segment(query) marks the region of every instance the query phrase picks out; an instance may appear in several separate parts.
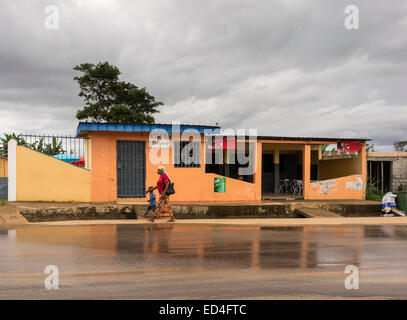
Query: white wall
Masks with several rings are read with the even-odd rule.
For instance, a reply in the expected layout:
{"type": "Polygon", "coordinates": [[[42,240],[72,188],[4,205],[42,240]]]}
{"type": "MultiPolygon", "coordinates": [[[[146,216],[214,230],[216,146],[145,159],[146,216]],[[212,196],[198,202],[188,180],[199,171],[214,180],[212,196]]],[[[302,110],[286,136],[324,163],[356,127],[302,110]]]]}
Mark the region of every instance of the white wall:
{"type": "Polygon", "coordinates": [[[8,201],[16,201],[17,192],[16,179],[16,157],[17,141],[15,140],[10,140],[8,143],[8,201]]]}

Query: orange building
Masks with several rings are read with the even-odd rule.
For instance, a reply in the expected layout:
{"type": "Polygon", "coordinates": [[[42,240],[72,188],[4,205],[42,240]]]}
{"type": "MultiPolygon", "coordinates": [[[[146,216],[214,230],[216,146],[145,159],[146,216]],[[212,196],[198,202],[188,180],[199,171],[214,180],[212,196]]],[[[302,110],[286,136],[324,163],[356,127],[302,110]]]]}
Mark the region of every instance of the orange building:
{"type": "Polygon", "coordinates": [[[94,202],[119,201],[146,201],[145,189],[156,184],[158,178],[157,167],[163,164],[175,185],[176,193],[171,196],[172,201],[187,202],[238,202],[259,201],[266,196],[282,193],[306,199],[365,199],[366,171],[366,160],[365,139],[318,138],[288,137],[222,135],[218,126],[156,124],[117,124],[80,122],[77,129],[77,136],[87,138],[89,152],[86,156],[86,166],[90,171],[90,200],[94,202]],[[322,153],[322,145],[337,144],[339,152],[329,153],[322,153]]]}

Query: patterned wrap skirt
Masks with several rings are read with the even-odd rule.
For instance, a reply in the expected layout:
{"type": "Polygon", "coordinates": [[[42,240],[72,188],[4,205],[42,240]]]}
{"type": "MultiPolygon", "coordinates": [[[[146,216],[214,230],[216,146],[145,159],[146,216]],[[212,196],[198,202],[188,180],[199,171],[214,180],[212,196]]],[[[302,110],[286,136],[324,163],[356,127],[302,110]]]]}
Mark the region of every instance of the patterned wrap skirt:
{"type": "Polygon", "coordinates": [[[158,204],[157,209],[155,212],[155,216],[156,218],[163,217],[171,217],[173,216],[173,212],[171,206],[169,202],[169,198],[168,196],[162,197],[160,195],[158,204]]]}

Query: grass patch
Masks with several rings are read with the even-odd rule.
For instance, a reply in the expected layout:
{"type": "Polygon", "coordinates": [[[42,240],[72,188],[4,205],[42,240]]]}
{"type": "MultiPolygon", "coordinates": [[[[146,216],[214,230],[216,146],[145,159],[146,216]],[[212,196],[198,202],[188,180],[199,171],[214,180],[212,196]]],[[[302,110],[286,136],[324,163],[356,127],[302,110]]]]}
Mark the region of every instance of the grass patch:
{"type": "Polygon", "coordinates": [[[7,199],[0,199],[0,205],[4,205],[7,204],[7,199]]]}

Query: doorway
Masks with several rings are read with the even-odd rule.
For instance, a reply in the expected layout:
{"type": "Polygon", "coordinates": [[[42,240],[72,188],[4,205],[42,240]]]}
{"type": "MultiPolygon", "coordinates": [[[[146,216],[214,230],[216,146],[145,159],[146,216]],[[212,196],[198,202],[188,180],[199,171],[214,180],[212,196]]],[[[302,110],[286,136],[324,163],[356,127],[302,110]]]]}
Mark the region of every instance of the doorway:
{"type": "Polygon", "coordinates": [[[145,141],[117,141],[117,198],[128,198],[145,197],[146,164],[145,141]]]}

